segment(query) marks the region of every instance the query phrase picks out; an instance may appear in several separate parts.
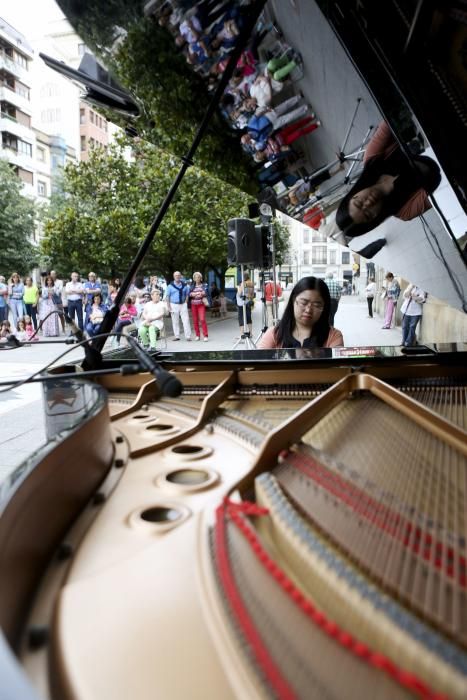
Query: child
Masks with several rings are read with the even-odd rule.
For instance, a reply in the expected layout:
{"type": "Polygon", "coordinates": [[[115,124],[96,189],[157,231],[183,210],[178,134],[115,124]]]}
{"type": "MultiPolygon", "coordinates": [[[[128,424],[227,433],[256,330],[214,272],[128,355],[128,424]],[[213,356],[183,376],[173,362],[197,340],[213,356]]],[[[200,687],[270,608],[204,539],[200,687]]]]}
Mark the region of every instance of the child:
{"type": "Polygon", "coordinates": [[[25,321],[24,318],[20,318],[17,323],[15,335],[20,342],[26,342],[28,338],[27,339],[27,334],[25,321]]]}
{"type": "Polygon", "coordinates": [[[25,324],[25,328],[27,337],[27,341],[37,342],[40,339],[35,334],[35,330],[30,316],[26,314],[23,318],[25,324]]]}
{"type": "Polygon", "coordinates": [[[0,330],[0,341],[5,343],[8,337],[11,333],[11,326],[9,321],[8,320],[4,320],[1,325],[0,330]]]}
{"type": "Polygon", "coordinates": [[[227,315],[227,300],[223,292],[221,292],[220,295],[219,299],[220,305],[220,313],[221,317],[226,317],[227,315]]]}

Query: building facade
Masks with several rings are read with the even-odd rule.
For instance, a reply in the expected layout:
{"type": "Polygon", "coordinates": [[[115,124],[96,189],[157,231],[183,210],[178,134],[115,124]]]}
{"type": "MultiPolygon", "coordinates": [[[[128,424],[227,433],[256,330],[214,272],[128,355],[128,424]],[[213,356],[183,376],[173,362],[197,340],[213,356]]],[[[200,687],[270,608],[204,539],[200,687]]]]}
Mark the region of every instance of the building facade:
{"type": "Polygon", "coordinates": [[[33,50],[23,35],[2,19],[0,19],[0,130],[1,134],[0,155],[3,159],[7,160],[23,183],[24,193],[33,197],[35,193],[34,170],[35,142],[35,135],[32,125],[31,86],[31,69],[33,58],[33,50]]]}

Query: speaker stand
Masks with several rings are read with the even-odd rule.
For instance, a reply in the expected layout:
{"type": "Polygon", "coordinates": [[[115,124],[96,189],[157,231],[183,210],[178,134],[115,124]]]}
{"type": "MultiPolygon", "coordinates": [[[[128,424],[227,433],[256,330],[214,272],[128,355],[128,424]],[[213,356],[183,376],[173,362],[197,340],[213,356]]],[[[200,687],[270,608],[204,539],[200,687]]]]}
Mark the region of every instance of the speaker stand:
{"type": "Polygon", "coordinates": [[[255,342],[252,340],[247,321],[246,307],[245,302],[247,298],[245,294],[244,265],[242,264],[240,265],[241,271],[241,280],[243,294],[241,296],[242,301],[243,299],[243,304],[242,308],[243,312],[243,331],[240,337],[233,347],[234,351],[240,343],[245,342],[246,349],[256,349],[255,342]]]}

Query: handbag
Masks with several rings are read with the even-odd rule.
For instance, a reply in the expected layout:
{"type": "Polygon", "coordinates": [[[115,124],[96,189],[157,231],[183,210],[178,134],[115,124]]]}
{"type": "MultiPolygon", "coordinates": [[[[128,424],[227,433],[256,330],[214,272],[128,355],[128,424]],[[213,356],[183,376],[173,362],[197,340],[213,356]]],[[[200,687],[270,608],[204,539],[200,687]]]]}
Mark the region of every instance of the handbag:
{"type": "Polygon", "coordinates": [[[203,303],[205,307],[209,307],[210,305],[208,300],[207,297],[203,297],[202,300],[203,303]]]}

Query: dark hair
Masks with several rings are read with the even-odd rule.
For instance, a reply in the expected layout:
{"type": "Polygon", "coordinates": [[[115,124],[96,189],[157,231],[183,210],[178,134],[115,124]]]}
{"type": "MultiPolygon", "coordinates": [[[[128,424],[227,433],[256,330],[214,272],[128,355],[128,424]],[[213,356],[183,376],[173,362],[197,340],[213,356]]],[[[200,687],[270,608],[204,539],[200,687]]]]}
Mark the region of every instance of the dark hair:
{"type": "Polygon", "coordinates": [[[410,161],[398,147],[394,152],[387,157],[376,156],[370,159],[365,165],[362,173],[354,185],[341,201],[336,213],[336,224],[345,235],[351,238],[362,235],[375,228],[391,215],[396,215],[414,192],[422,188],[430,195],[438,186],[441,179],[440,171],[435,161],[425,156],[413,156],[410,161]],[[384,174],[397,174],[393,191],[383,199],[381,211],[373,220],[359,224],[355,224],[349,213],[348,205],[351,198],[360,191],[375,184],[380,176],[384,174]]]}
{"type": "Polygon", "coordinates": [[[279,347],[291,347],[294,345],[293,334],[295,323],[294,304],[297,297],[301,292],[309,290],[314,290],[318,292],[322,298],[324,303],[324,307],[320,317],[311,330],[310,336],[316,339],[318,347],[322,347],[328,338],[330,330],[329,320],[331,303],[329,290],[324,280],[312,276],[308,276],[301,279],[293,288],[281,320],[275,330],[275,338],[276,342],[279,347]]]}
{"type": "Polygon", "coordinates": [[[93,297],[93,304],[96,300],[98,296],[99,297],[102,304],[103,301],[103,298],[101,293],[100,292],[96,292],[93,297]]]}
{"type": "Polygon", "coordinates": [[[127,296],[125,300],[125,304],[127,305],[132,303],[132,300],[130,296],[127,296]]]}

